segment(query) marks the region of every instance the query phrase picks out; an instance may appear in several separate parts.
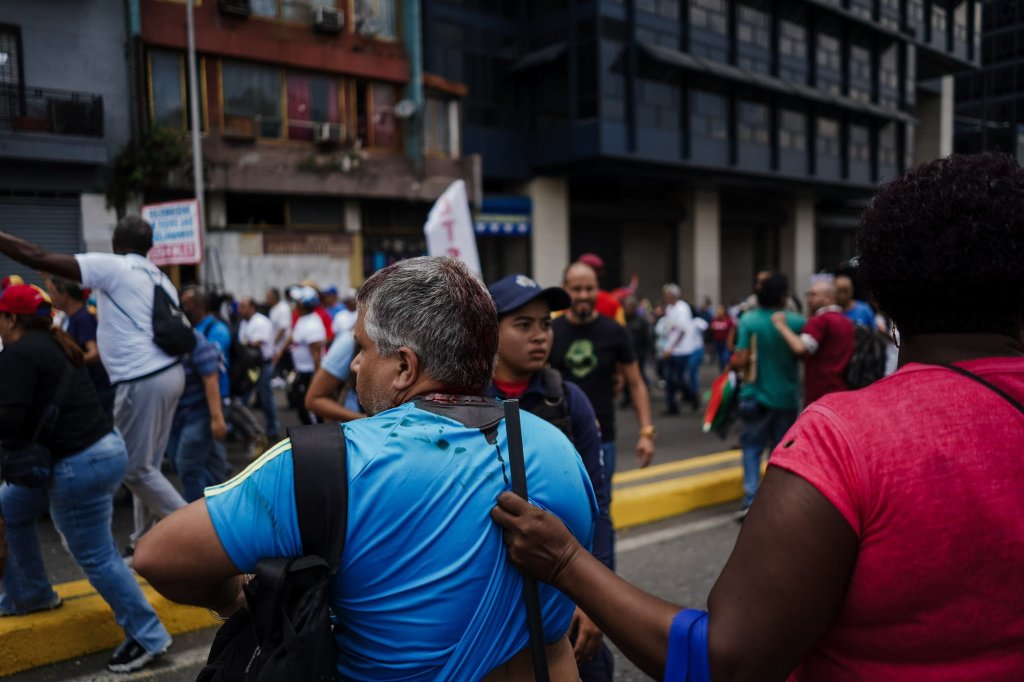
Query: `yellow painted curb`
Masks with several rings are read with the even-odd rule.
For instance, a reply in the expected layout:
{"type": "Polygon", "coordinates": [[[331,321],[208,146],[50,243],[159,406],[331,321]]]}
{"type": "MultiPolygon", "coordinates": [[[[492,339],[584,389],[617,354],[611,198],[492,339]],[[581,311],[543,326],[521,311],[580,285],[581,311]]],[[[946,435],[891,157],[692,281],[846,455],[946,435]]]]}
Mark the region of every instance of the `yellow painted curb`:
{"type": "Polygon", "coordinates": [[[624,484],[655,478],[706,467],[716,466],[727,463],[738,462],[741,456],[741,451],[737,449],[682,460],[614,474],[612,481],[613,485],[624,484]]]}
{"type": "Polygon", "coordinates": [[[611,515],[616,530],[670,518],[700,508],[737,500],[742,497],[742,466],[723,469],[621,489],[614,491],[611,506],[611,515]]]}
{"type": "MultiPolygon", "coordinates": [[[[111,609],[86,580],[80,580],[54,586],[64,602],[60,609],[23,616],[0,618],[0,676],[9,675],[40,666],[115,647],[124,640],[125,635],[115,621],[111,609]]],[[[140,579],[143,591],[169,632],[174,635],[220,624],[204,609],[169,602],[140,579]]]]}

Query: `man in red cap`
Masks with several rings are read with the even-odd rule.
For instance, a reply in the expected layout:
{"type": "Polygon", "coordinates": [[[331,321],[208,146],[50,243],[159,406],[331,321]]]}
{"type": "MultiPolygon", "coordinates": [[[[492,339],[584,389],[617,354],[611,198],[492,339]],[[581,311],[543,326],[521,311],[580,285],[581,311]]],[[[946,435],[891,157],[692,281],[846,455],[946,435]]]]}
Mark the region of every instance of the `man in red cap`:
{"type": "MultiPolygon", "coordinates": [[[[598,313],[615,321],[624,326],[626,323],[624,310],[619,299],[606,290],[599,289],[596,296],[595,308],[598,313]]],[[[580,255],[577,261],[591,266],[597,274],[600,280],[605,274],[605,265],[603,259],[595,253],[588,252],[580,255]]]]}

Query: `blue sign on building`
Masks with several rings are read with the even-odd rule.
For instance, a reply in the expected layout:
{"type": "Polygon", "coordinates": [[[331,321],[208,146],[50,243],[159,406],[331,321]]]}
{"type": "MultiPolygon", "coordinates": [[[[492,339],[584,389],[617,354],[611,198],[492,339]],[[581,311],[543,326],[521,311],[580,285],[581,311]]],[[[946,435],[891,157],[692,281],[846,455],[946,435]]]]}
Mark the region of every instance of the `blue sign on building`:
{"type": "Polygon", "coordinates": [[[474,218],[474,229],[476,234],[480,235],[503,236],[527,236],[531,234],[532,203],[530,197],[516,196],[490,196],[483,199],[480,211],[474,218]]]}

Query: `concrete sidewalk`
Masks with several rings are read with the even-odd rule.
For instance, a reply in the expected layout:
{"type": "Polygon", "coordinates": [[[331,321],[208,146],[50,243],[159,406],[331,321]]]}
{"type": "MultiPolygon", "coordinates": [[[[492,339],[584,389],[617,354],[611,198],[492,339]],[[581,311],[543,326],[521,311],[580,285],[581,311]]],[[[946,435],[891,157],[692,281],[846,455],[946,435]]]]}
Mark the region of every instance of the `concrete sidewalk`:
{"type": "MultiPolygon", "coordinates": [[[[0,675],[9,675],[40,666],[115,647],[122,641],[123,635],[107,605],[84,579],[58,584],[56,590],[64,600],[64,605],[53,611],[18,617],[0,618],[0,675]]],[[[695,509],[740,499],[742,491],[739,451],[732,450],[619,473],[613,479],[612,515],[616,528],[625,528],[669,518],[695,509]]],[[[165,599],[141,580],[145,593],[172,636],[220,624],[206,610],[176,604],[165,599]]]]}

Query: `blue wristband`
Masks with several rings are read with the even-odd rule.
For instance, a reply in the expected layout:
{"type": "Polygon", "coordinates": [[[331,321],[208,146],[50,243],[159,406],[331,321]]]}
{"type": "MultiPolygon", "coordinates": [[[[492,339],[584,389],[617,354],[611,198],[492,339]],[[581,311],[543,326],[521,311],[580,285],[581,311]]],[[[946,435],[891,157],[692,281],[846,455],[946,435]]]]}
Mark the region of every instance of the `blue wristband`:
{"type": "Polygon", "coordinates": [[[678,613],[672,622],[664,678],[665,682],[710,682],[710,670],[708,656],[708,647],[707,612],[693,609],[684,609],[678,613]]]}

